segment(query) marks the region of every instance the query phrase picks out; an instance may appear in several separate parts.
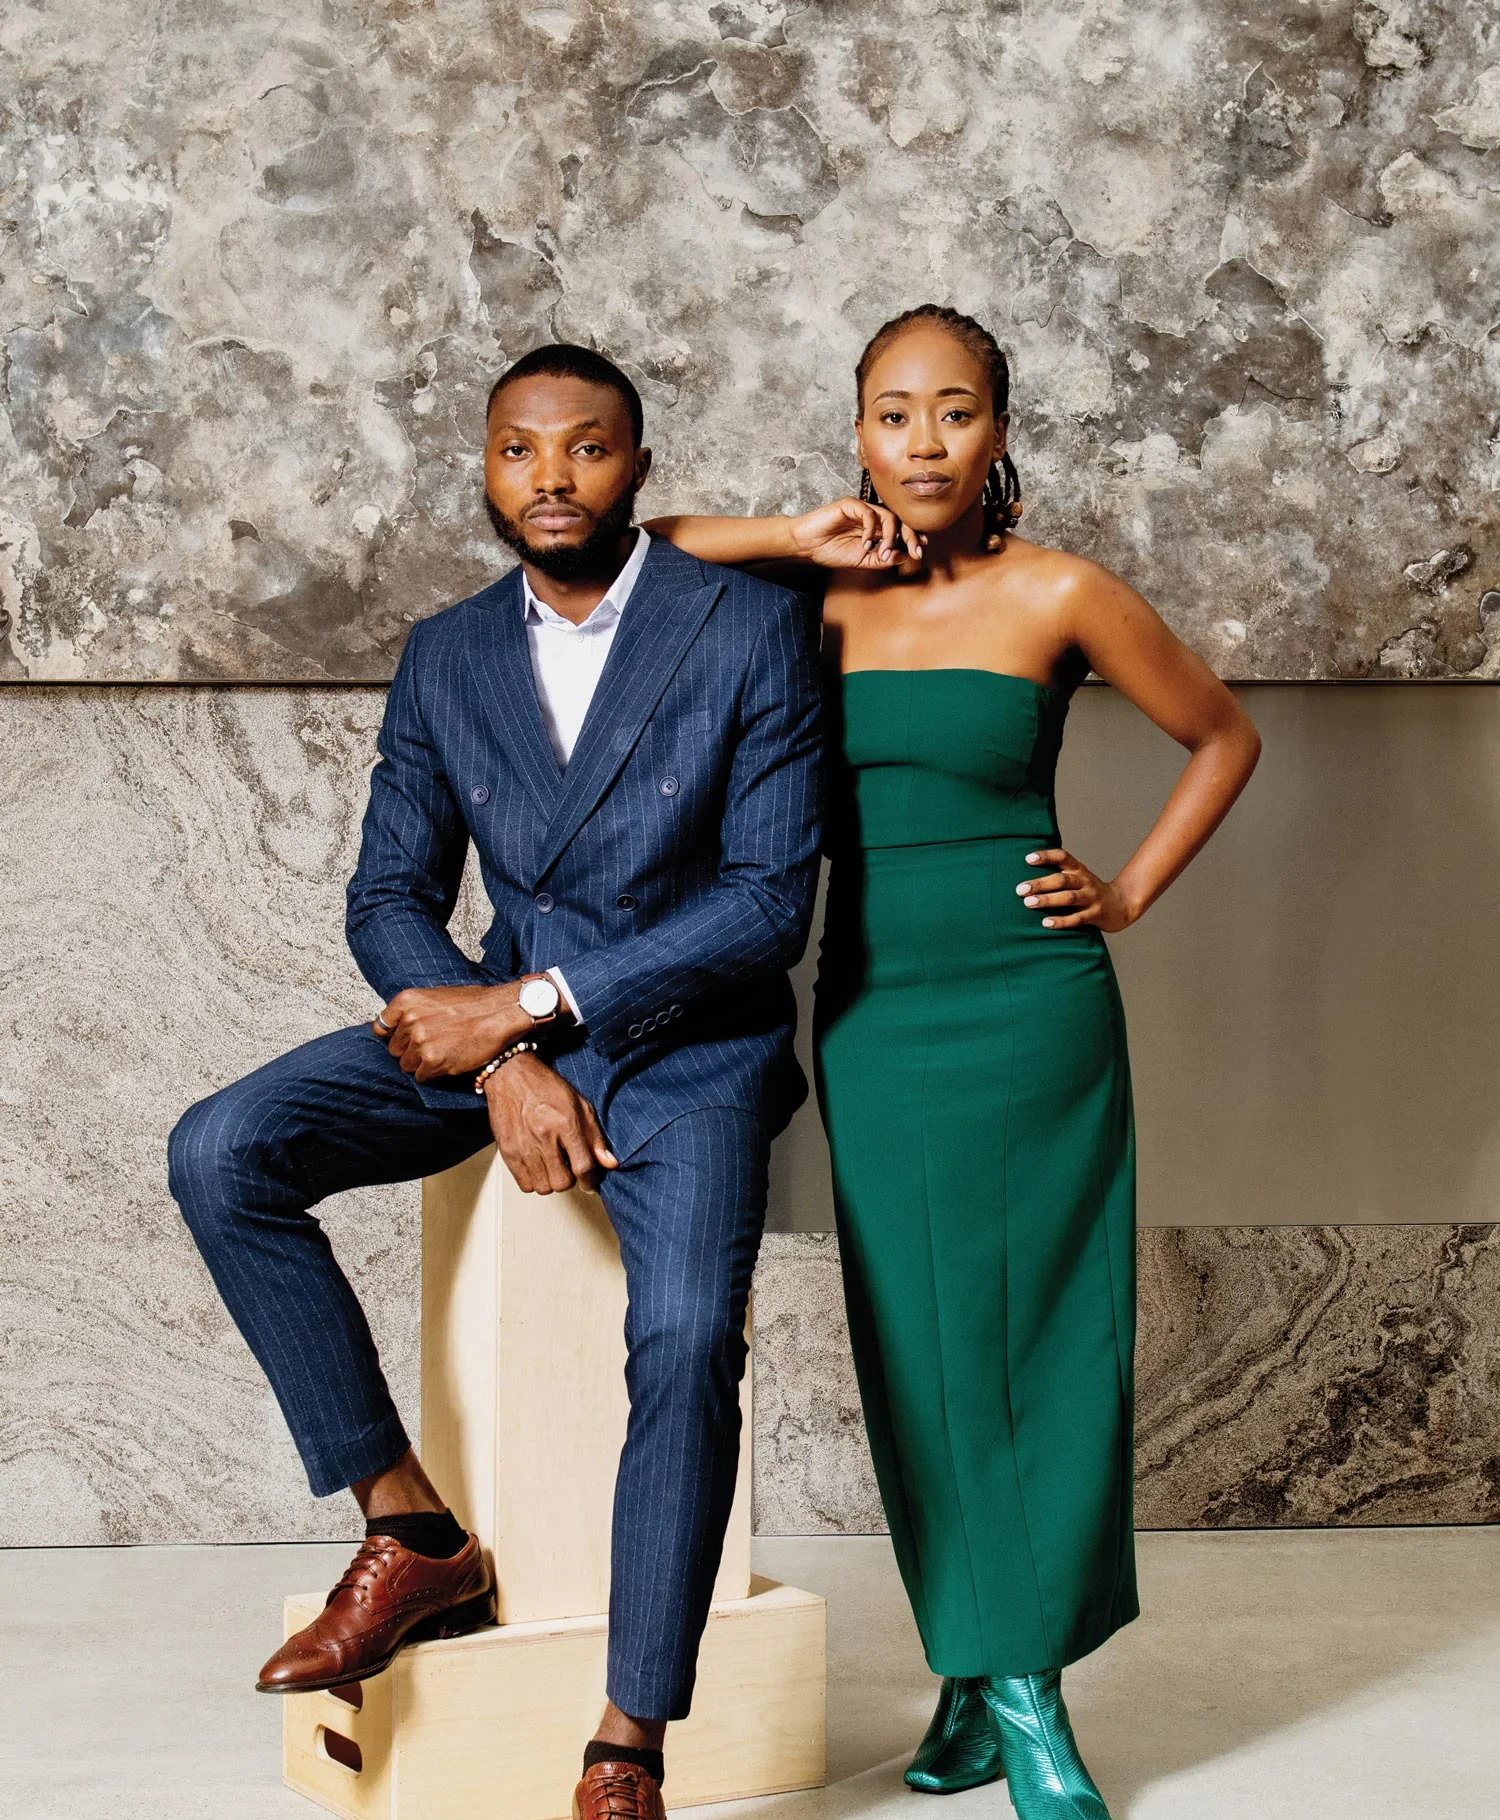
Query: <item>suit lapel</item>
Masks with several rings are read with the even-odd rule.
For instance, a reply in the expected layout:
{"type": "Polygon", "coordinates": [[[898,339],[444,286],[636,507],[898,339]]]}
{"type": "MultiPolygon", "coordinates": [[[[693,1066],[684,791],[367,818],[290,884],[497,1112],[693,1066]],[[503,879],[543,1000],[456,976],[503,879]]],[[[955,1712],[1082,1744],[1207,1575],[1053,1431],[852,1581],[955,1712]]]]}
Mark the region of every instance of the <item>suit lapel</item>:
{"type": "Polygon", "coordinates": [[[541,844],[538,878],[550,868],[619,774],[677,669],[722,591],[722,582],[705,583],[702,565],[664,540],[653,538],[644,566],[622,614],[618,630],[564,777],[561,791],[541,844]]]}
{"type": "Polygon", "coordinates": [[[565,778],[546,731],[536,690],[524,620],[520,566],[494,584],[491,612],[482,619],[483,639],[473,657],[474,676],[493,724],[520,775],[537,798],[544,815],[551,817],[565,778]]]}

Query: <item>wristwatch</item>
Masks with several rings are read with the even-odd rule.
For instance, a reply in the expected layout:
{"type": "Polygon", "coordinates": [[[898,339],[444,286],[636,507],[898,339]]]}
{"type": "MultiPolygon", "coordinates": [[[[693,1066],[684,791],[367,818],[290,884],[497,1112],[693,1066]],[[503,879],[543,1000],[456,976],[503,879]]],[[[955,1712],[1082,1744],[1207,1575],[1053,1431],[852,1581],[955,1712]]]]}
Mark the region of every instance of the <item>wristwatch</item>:
{"type": "Polygon", "coordinates": [[[557,1017],[562,1001],[558,986],[551,978],[542,975],[525,979],[520,985],[517,1002],[534,1024],[548,1023],[557,1017]]]}

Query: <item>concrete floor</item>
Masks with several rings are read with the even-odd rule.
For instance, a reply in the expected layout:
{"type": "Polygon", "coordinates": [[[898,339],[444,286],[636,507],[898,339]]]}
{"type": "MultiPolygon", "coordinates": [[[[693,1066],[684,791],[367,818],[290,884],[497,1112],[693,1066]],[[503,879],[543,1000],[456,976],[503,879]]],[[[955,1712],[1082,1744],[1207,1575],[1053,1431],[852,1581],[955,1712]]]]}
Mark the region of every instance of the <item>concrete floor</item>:
{"type": "MultiPolygon", "coordinates": [[[[1139,1537],[1144,1617],[1064,1677],[1076,1731],[1116,1820],[1497,1820],[1500,1798],[1500,1531],[1480,1528],[1277,1533],[1149,1534],[1139,1537]]],[[[252,1691],[253,1672],[275,1642],[282,1593],[331,1584],[351,1552],[340,1546],[0,1550],[0,1813],[8,1820],[310,1820],[321,1811],[279,1785],[279,1704],[252,1691]]],[[[753,1820],[843,1820],[888,1815],[920,1820],[930,1799],[905,1791],[899,1775],[926,1722],[934,1692],[884,1539],[765,1539],[756,1544],[759,1571],[824,1593],[830,1601],[829,1786],[821,1791],[700,1812],[753,1820]]],[[[1002,1784],[947,1799],[942,1820],[1010,1820],[1002,1784]]]]}

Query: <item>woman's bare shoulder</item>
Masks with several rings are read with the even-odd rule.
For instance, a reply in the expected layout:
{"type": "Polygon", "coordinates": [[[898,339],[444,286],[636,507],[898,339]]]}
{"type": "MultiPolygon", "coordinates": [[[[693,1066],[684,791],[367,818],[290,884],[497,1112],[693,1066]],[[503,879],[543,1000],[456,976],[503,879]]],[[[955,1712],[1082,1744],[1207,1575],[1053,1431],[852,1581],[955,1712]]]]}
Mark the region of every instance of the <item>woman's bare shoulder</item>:
{"type": "Polygon", "coordinates": [[[1019,538],[1013,533],[1007,538],[1005,547],[993,560],[999,572],[1004,566],[1014,580],[1058,600],[1073,599],[1126,586],[1122,579],[1093,559],[1066,550],[1019,538]]]}

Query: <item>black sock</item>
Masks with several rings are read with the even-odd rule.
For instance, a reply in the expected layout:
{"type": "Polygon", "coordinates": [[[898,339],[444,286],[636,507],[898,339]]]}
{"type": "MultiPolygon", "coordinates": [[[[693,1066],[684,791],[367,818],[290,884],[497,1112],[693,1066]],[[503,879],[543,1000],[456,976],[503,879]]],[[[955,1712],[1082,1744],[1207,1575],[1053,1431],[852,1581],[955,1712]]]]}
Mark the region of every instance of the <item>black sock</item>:
{"type": "Polygon", "coordinates": [[[388,1535],[413,1552],[430,1559],[447,1559],[457,1554],[467,1542],[466,1533],[448,1509],[441,1512],[405,1513],[367,1520],[366,1536],[388,1535]]]}
{"type": "Polygon", "coordinates": [[[595,1740],[586,1745],[583,1762],[584,1772],[597,1763],[607,1761],[624,1762],[640,1766],[661,1786],[664,1782],[664,1760],[662,1751],[641,1749],[595,1740]]]}

